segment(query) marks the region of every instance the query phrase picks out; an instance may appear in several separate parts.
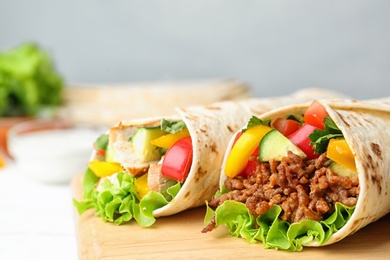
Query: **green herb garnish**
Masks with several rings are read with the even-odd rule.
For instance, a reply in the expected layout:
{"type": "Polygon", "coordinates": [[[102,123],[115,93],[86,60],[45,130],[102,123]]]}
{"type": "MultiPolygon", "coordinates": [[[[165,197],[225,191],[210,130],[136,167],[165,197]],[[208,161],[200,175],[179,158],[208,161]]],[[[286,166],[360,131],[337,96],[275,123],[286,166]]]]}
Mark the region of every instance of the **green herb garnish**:
{"type": "Polygon", "coordinates": [[[313,145],[314,152],[317,154],[320,154],[326,151],[329,140],[333,138],[342,138],[343,136],[342,132],[341,131],[334,122],[328,115],[324,120],[324,130],[314,130],[312,134],[309,135],[309,139],[311,140],[311,145],[313,145]]]}
{"type": "Polygon", "coordinates": [[[262,120],[255,116],[252,116],[249,121],[245,130],[244,128],[242,132],[244,132],[248,129],[257,125],[265,125],[270,126],[271,119],[270,121],[270,119],[264,120],[262,120]]]}
{"type": "Polygon", "coordinates": [[[169,133],[175,134],[181,130],[183,130],[186,126],[184,122],[182,121],[170,121],[165,119],[161,119],[161,130],[163,130],[169,133]]]}

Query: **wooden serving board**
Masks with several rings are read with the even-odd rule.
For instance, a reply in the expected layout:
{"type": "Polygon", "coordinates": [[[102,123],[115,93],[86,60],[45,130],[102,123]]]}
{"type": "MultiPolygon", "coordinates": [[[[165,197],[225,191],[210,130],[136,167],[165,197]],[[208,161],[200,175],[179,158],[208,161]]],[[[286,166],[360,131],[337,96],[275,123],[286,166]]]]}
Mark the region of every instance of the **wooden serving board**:
{"type": "MultiPolygon", "coordinates": [[[[130,223],[119,226],[109,223],[105,223],[99,218],[94,216],[92,209],[80,216],[75,212],[79,259],[207,259],[250,259],[254,258],[271,259],[280,259],[284,258],[293,259],[339,259],[343,258],[354,259],[390,259],[390,214],[376,222],[371,224],[353,235],[333,245],[317,248],[305,248],[300,252],[289,252],[270,249],[264,249],[262,243],[250,244],[243,239],[231,237],[224,226],[206,234],[201,233],[205,208],[195,208],[176,215],[168,217],[159,218],[152,227],[147,228],[139,227],[135,221],[130,223]]],[[[80,199],[82,195],[82,175],[78,175],[72,180],[73,197],[80,199]]]]}

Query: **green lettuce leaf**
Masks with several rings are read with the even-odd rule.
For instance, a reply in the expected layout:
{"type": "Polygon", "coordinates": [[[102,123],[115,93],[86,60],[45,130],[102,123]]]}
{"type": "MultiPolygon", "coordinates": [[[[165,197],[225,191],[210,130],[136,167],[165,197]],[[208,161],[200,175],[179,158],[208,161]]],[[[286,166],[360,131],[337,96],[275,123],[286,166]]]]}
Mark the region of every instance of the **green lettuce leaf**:
{"type": "MultiPolygon", "coordinates": [[[[87,169],[84,179],[84,201],[73,200],[73,204],[78,209],[79,214],[83,214],[87,210],[93,208],[95,209],[95,215],[100,216],[104,222],[112,222],[118,225],[131,221],[133,219],[141,226],[148,227],[154,224],[156,220],[153,215],[153,211],[166,205],[170,202],[160,193],[151,191],[147,194],[139,201],[136,196],[134,184],[135,178],[124,172],[120,172],[116,174],[116,181],[111,182],[110,180],[104,179],[100,185],[99,190],[95,190],[95,179],[90,176],[92,172],[87,169]],[[92,196],[91,193],[91,186],[92,190],[92,196]]],[[[181,187],[181,183],[176,183],[176,184],[168,188],[167,193],[171,196],[172,200],[178,193],[181,187]]]]}
{"type": "Polygon", "coordinates": [[[89,209],[94,207],[94,202],[92,201],[95,187],[100,178],[98,177],[88,168],[85,172],[84,174],[83,183],[83,188],[84,192],[83,197],[84,201],[78,201],[74,199],[73,198],[73,203],[76,208],[77,208],[78,212],[80,215],[82,214],[89,209]]]}
{"type": "Polygon", "coordinates": [[[37,44],[31,43],[25,43],[13,49],[6,51],[0,53],[0,117],[15,116],[34,116],[41,112],[42,108],[51,108],[58,107],[62,102],[62,93],[64,86],[63,79],[56,70],[49,54],[42,49],[37,44]]]}
{"type": "Polygon", "coordinates": [[[330,117],[331,116],[327,116],[324,120],[324,130],[314,130],[312,134],[309,135],[309,139],[311,140],[311,145],[313,145],[313,148],[316,154],[320,154],[326,151],[326,149],[330,139],[335,138],[342,138],[343,136],[342,132],[341,131],[330,117]]]}
{"type": "Polygon", "coordinates": [[[83,194],[84,199],[91,199],[93,198],[93,194],[95,187],[98,182],[100,178],[95,175],[88,167],[84,174],[83,184],[84,196],[83,194]]]}
{"type": "Polygon", "coordinates": [[[215,214],[216,228],[222,224],[226,226],[230,234],[235,237],[241,237],[246,239],[250,243],[262,242],[265,249],[269,248],[292,251],[301,251],[305,245],[315,242],[322,244],[329,240],[332,234],[336,232],[345,225],[350,218],[353,212],[355,207],[349,207],[339,203],[335,203],[335,211],[329,217],[322,221],[304,220],[298,223],[291,224],[285,221],[280,220],[279,217],[282,211],[281,207],[277,205],[273,205],[265,214],[260,215],[256,218],[250,214],[245,204],[239,202],[227,200],[214,211],[207,204],[207,210],[204,222],[206,226],[215,214]]]}

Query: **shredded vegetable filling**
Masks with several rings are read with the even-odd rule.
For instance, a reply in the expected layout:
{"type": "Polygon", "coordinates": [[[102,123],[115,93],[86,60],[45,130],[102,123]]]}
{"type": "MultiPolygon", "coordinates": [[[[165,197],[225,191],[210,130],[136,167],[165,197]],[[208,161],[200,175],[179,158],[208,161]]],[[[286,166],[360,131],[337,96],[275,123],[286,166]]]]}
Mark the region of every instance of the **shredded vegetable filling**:
{"type": "MultiPolygon", "coordinates": [[[[352,206],[356,204],[359,193],[359,184],[357,176],[352,179],[346,176],[339,176],[329,168],[330,160],[323,153],[319,158],[311,160],[305,160],[289,151],[287,156],[282,158],[280,162],[273,160],[267,163],[258,163],[254,174],[247,177],[237,176],[234,178],[229,178],[225,181],[225,185],[230,191],[209,202],[210,208],[215,208],[222,204],[225,200],[234,200],[240,202],[245,203],[251,214],[255,216],[266,213],[271,207],[274,204],[280,205],[283,211],[281,215],[282,220],[292,223],[307,219],[318,221],[323,220],[333,212],[335,203],[339,202],[347,206],[352,206]]],[[[212,230],[215,223],[210,223],[208,231],[212,230]]],[[[259,160],[254,157],[249,160],[259,160]]]]}

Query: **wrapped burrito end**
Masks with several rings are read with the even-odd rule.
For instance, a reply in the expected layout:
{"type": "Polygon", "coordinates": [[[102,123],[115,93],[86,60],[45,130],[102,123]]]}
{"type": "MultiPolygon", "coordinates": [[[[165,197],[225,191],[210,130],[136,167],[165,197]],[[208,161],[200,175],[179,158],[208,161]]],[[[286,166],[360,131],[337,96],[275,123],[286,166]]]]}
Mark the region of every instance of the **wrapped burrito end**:
{"type": "Polygon", "coordinates": [[[390,143],[384,131],[390,124],[390,107],[386,104],[374,102],[360,102],[352,100],[319,100],[311,103],[283,108],[264,114],[259,118],[252,120],[231,140],[224,158],[220,180],[220,189],[216,194],[214,199],[208,202],[208,213],[205,219],[206,226],[202,232],[209,232],[223,223],[232,235],[245,238],[250,242],[261,241],[266,248],[272,248],[296,251],[302,250],[303,246],[320,246],[332,244],[340,240],[385,215],[390,210],[389,189],[390,180],[388,175],[390,163],[390,156],[383,153],[383,147],[390,143]],[[277,129],[252,140],[260,145],[241,145],[240,139],[255,125],[264,124],[277,129]],[[232,174],[229,169],[230,165],[244,165],[232,174]],[[313,106],[317,106],[315,116],[307,114],[313,106]],[[234,156],[241,149],[247,158],[234,156]],[[297,127],[293,132],[286,135],[288,127],[297,127]],[[279,127],[275,124],[281,117],[284,121],[279,127]],[[298,126],[287,121],[294,120],[299,122],[298,126]],[[245,160],[240,162],[234,160],[245,160]]]}

